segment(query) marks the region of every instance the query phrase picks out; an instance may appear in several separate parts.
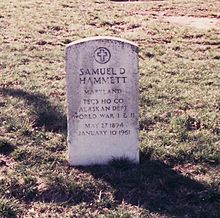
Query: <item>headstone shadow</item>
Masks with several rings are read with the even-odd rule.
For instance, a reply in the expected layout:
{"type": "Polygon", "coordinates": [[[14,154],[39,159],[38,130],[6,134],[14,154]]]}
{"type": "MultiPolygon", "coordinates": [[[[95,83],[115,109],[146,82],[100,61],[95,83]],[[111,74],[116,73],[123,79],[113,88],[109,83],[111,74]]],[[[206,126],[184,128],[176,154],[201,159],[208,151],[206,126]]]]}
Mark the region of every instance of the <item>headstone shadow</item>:
{"type": "Polygon", "coordinates": [[[220,193],[216,190],[212,189],[205,185],[188,177],[186,177],[175,171],[169,166],[158,160],[145,160],[139,165],[135,165],[126,167],[123,163],[112,166],[100,166],[80,167],[80,171],[88,172],[92,174],[96,179],[100,179],[106,182],[116,190],[114,198],[120,205],[123,201],[132,205],[139,206],[152,212],[171,217],[219,217],[220,199],[220,193]]]}
{"type": "Polygon", "coordinates": [[[65,134],[66,134],[66,116],[65,114],[61,112],[57,106],[51,104],[47,96],[41,94],[31,93],[28,92],[21,89],[7,88],[0,88],[0,93],[4,96],[12,96],[12,97],[21,99],[25,100],[26,104],[31,106],[31,107],[35,117],[36,116],[34,124],[34,127],[44,127],[46,131],[61,132],[65,134]]]}

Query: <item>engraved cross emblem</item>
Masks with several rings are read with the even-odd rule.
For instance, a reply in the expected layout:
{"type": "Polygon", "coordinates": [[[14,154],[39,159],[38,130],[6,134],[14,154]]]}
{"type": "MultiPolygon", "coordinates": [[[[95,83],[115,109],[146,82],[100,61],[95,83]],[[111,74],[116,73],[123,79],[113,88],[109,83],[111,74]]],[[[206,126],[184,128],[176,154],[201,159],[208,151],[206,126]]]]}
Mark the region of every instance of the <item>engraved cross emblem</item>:
{"type": "Polygon", "coordinates": [[[111,58],[111,54],[109,50],[107,48],[101,47],[97,49],[96,50],[94,54],[95,59],[98,63],[103,64],[107,63],[110,59],[111,58]]]}
{"type": "Polygon", "coordinates": [[[105,62],[105,58],[109,55],[108,54],[104,49],[100,49],[100,50],[97,54],[100,58],[101,62],[105,62]]]}

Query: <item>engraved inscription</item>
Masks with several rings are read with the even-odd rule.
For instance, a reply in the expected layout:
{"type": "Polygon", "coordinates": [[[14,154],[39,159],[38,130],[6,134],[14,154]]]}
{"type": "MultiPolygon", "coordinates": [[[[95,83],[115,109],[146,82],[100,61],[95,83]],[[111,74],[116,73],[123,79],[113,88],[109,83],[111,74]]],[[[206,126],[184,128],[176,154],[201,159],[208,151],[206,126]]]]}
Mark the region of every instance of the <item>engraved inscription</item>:
{"type": "MultiPolygon", "coordinates": [[[[84,136],[88,137],[99,136],[104,136],[108,135],[113,136],[130,135],[133,130],[127,129],[127,119],[131,119],[135,118],[135,113],[128,113],[128,109],[129,107],[124,97],[127,95],[125,91],[120,88],[109,89],[99,88],[101,89],[95,88],[97,89],[84,89],[84,96],[81,101],[82,103],[81,105],[75,113],[72,118],[79,120],[84,120],[91,123],[85,123],[78,132],[78,136],[84,136]],[[98,123],[100,119],[105,120],[109,123],[98,123]],[[101,98],[97,98],[97,95],[103,95],[101,98]],[[101,130],[104,128],[108,130],[105,131],[101,130]],[[121,123],[117,123],[120,118],[121,123]],[[104,93],[107,97],[103,96],[104,93]],[[109,122],[112,120],[114,123],[109,122]]],[[[123,67],[115,68],[114,67],[108,68],[103,67],[101,68],[79,68],[79,83],[81,87],[88,84],[96,85],[103,84],[126,84],[127,78],[127,72],[128,70],[123,67]]],[[[99,49],[97,55],[100,56],[100,60],[105,61],[107,56],[102,49],[99,49]],[[101,54],[103,55],[101,58],[101,54]]]]}

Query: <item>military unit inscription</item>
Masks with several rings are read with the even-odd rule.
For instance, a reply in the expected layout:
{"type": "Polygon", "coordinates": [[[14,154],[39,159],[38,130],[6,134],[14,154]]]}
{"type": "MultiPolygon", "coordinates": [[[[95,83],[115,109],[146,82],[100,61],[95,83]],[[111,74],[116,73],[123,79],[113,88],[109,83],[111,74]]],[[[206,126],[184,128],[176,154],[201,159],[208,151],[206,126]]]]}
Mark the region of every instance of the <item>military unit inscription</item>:
{"type": "Polygon", "coordinates": [[[70,165],[80,165],[105,164],[113,158],[127,157],[133,161],[139,162],[138,145],[138,50],[136,45],[128,41],[109,37],[94,37],[77,41],[68,45],[66,49],[67,96],[68,104],[68,137],[69,159],[70,165]]]}

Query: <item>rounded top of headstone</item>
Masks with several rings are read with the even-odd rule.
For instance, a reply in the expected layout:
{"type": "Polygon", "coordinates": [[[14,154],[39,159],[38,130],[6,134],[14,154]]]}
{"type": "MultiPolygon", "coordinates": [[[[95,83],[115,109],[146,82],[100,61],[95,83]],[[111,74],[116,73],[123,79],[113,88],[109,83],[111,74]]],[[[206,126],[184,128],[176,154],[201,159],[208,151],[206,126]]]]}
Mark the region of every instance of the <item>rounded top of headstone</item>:
{"type": "Polygon", "coordinates": [[[115,37],[105,36],[98,36],[96,37],[90,37],[74,41],[75,42],[69,43],[66,47],[66,48],[71,47],[71,46],[80,44],[92,41],[100,41],[105,40],[105,41],[107,40],[112,41],[116,41],[120,43],[125,43],[130,44],[130,45],[135,47],[137,50],[138,46],[136,43],[135,43],[128,40],[115,37]]]}

